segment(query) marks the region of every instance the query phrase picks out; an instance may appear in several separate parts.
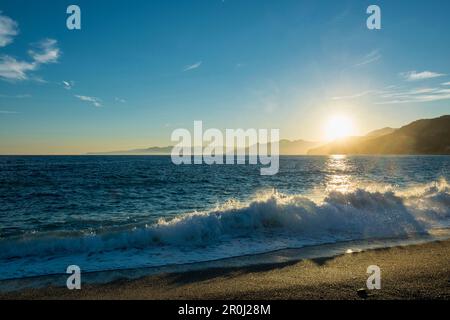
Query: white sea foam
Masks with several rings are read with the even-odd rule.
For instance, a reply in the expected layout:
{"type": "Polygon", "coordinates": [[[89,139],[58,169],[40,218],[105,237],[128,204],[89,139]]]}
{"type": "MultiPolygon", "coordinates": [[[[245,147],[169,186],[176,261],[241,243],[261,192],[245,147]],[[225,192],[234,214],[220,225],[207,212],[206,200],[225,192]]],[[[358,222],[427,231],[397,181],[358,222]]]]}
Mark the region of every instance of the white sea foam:
{"type": "MultiPolygon", "coordinates": [[[[189,213],[170,220],[161,219],[158,223],[131,230],[81,236],[48,235],[44,237],[0,241],[0,260],[12,260],[27,257],[54,257],[75,254],[90,254],[129,250],[160,249],[200,247],[206,248],[235,239],[250,243],[257,240],[259,251],[263,250],[265,238],[289,245],[307,243],[404,236],[415,233],[425,233],[432,228],[448,227],[450,219],[450,189],[448,183],[442,179],[441,181],[400,190],[390,187],[372,185],[343,192],[333,191],[327,193],[320,199],[314,201],[302,195],[287,195],[274,192],[260,194],[247,203],[231,201],[211,211],[189,213]],[[283,242],[279,239],[290,239],[283,242]]],[[[267,245],[268,250],[274,247],[267,245]]]]}

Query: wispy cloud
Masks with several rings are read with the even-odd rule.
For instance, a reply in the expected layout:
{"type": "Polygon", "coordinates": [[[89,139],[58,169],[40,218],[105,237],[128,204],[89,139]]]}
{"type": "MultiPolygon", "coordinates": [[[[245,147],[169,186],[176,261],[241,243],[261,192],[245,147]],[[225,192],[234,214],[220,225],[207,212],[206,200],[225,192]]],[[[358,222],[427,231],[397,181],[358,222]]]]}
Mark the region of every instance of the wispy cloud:
{"type": "Polygon", "coordinates": [[[6,80],[15,81],[25,80],[29,79],[29,73],[37,70],[42,65],[57,62],[60,55],[60,51],[57,47],[57,41],[52,39],[46,39],[37,45],[39,51],[32,50],[28,51],[33,61],[20,61],[13,57],[6,55],[0,56],[0,77],[6,80]]]}
{"type": "Polygon", "coordinates": [[[65,89],[70,90],[74,87],[75,83],[74,81],[62,81],[62,83],[65,89]]]}
{"type": "Polygon", "coordinates": [[[37,69],[37,64],[23,61],[19,61],[12,57],[5,55],[0,57],[0,77],[7,80],[24,80],[28,78],[27,72],[33,71],[37,69]]]}
{"type": "Polygon", "coordinates": [[[438,87],[433,88],[420,88],[406,89],[387,91],[377,97],[378,98],[375,104],[395,104],[418,103],[429,102],[445,100],[450,100],[450,89],[446,88],[438,87]]]}
{"type": "Polygon", "coordinates": [[[30,98],[31,96],[30,94],[26,94],[10,95],[0,94],[0,98],[8,98],[19,99],[30,98]]]}
{"type": "Polygon", "coordinates": [[[60,50],[57,46],[57,41],[54,39],[44,39],[35,45],[36,49],[32,50],[29,50],[29,54],[36,64],[43,64],[56,63],[60,56],[60,50]]]}
{"type": "Polygon", "coordinates": [[[114,100],[117,102],[124,103],[126,103],[126,100],[122,98],[117,97],[116,96],[114,100]]]}
{"type": "Polygon", "coordinates": [[[8,17],[4,15],[3,16],[1,10],[0,13],[0,47],[4,47],[13,42],[13,38],[19,33],[18,26],[18,25],[15,21],[8,17]]]}
{"type": "MultiPolygon", "coordinates": [[[[33,45],[33,48],[28,51],[31,61],[19,60],[14,57],[7,55],[0,56],[0,79],[11,81],[18,81],[30,79],[30,73],[34,72],[42,65],[58,62],[61,52],[57,45],[57,41],[53,39],[45,39],[33,45]]],[[[18,35],[18,24],[10,18],[1,14],[0,11],[0,48],[12,43],[14,36],[18,35]]]]}
{"type": "Polygon", "coordinates": [[[372,51],[366,55],[358,62],[353,66],[358,67],[370,64],[379,60],[383,57],[378,49],[372,51]]]}
{"type": "Polygon", "coordinates": [[[358,93],[349,95],[342,96],[338,96],[332,97],[332,100],[348,100],[360,98],[368,95],[375,92],[374,91],[370,90],[369,90],[358,93]]]}
{"type": "Polygon", "coordinates": [[[192,70],[199,68],[202,64],[202,61],[200,61],[196,63],[191,65],[185,66],[185,68],[183,70],[184,72],[192,70]]]}
{"type": "Polygon", "coordinates": [[[29,79],[33,81],[41,84],[46,84],[50,82],[46,80],[41,77],[35,75],[31,75],[29,79]]]}
{"type": "Polygon", "coordinates": [[[0,110],[0,114],[17,114],[20,112],[12,111],[0,110]]]}
{"type": "Polygon", "coordinates": [[[377,89],[369,90],[349,95],[337,96],[330,98],[333,100],[340,100],[355,99],[367,96],[370,101],[377,105],[397,104],[416,103],[421,103],[446,100],[450,100],[450,88],[447,87],[450,83],[442,83],[440,86],[414,87],[407,85],[392,85],[377,89]]]}
{"type": "Polygon", "coordinates": [[[450,82],[446,82],[441,84],[444,86],[450,86],[450,82]]]}
{"type": "Polygon", "coordinates": [[[95,107],[100,107],[102,106],[101,101],[102,100],[96,97],[93,97],[81,95],[76,95],[74,96],[82,101],[88,102],[92,103],[95,107]]]}
{"type": "Polygon", "coordinates": [[[445,76],[445,74],[429,71],[418,72],[416,71],[411,71],[407,72],[404,72],[399,75],[408,81],[417,81],[435,78],[443,76],[445,76]]]}

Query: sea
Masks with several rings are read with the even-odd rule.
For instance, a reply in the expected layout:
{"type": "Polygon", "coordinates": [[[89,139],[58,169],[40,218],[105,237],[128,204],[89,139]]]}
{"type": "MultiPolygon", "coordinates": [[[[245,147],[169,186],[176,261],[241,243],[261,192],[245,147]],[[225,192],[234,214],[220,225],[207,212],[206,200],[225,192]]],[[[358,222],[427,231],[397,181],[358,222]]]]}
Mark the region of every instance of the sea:
{"type": "Polygon", "coordinates": [[[0,280],[19,279],[65,273],[68,265],[78,265],[83,272],[94,272],[193,264],[236,257],[255,256],[285,249],[299,249],[332,244],[343,244],[354,241],[380,241],[387,246],[399,240],[421,237],[432,240],[434,234],[450,231],[450,156],[281,156],[279,174],[272,176],[260,176],[260,165],[174,165],[169,156],[0,156],[0,280]]]}

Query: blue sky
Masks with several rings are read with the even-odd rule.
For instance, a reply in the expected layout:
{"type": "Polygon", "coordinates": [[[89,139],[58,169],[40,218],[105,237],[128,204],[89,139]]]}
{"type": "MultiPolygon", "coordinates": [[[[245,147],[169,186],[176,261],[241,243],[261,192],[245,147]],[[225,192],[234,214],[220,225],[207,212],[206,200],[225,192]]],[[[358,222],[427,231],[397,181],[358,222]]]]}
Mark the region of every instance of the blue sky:
{"type": "Polygon", "coordinates": [[[327,117],[334,114],[345,114],[353,119],[356,133],[361,134],[385,126],[397,127],[419,118],[428,118],[450,113],[450,30],[450,1],[375,1],[225,0],[113,1],[1,0],[0,8],[0,154],[78,153],[128,149],[158,145],[170,145],[170,132],[179,127],[192,128],[194,120],[204,120],[204,127],[227,128],[280,128],[282,138],[317,140],[323,139],[322,125],[327,117]],[[66,7],[71,4],[79,5],[82,12],[82,29],[74,31],[66,29],[66,7]],[[382,30],[368,30],[366,26],[366,8],[371,4],[378,4],[382,11],[382,30]]]}

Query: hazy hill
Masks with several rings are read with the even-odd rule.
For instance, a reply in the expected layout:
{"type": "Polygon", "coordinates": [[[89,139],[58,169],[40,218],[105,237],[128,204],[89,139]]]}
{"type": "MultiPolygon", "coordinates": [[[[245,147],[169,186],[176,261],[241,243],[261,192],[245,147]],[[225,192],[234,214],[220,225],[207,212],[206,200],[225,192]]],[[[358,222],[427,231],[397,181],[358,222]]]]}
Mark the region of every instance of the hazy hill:
{"type": "Polygon", "coordinates": [[[394,132],[399,129],[387,127],[380,129],[369,132],[366,136],[367,137],[374,137],[372,138],[379,137],[385,135],[390,134],[394,132]]]}
{"type": "Polygon", "coordinates": [[[386,132],[385,128],[363,137],[351,137],[338,140],[320,147],[309,150],[308,154],[313,155],[346,154],[450,154],[450,114],[439,118],[418,120],[387,134],[379,135],[382,131],[386,132]]]}
{"type": "Polygon", "coordinates": [[[306,155],[309,149],[314,148],[320,145],[320,144],[321,143],[302,140],[297,140],[293,141],[287,140],[280,140],[280,154],[283,155],[306,155]]]}
{"type": "Polygon", "coordinates": [[[166,147],[152,147],[140,149],[127,150],[123,151],[102,152],[94,153],[88,153],[91,155],[165,155],[170,154],[173,147],[172,146],[168,146],[166,147]]]}
{"type": "MultiPolygon", "coordinates": [[[[301,140],[289,141],[291,140],[280,140],[280,155],[306,155],[308,150],[312,148],[317,147],[320,143],[301,140]]],[[[121,151],[106,152],[90,153],[88,154],[95,155],[170,155],[173,147],[171,145],[166,147],[154,147],[121,151]]]]}

